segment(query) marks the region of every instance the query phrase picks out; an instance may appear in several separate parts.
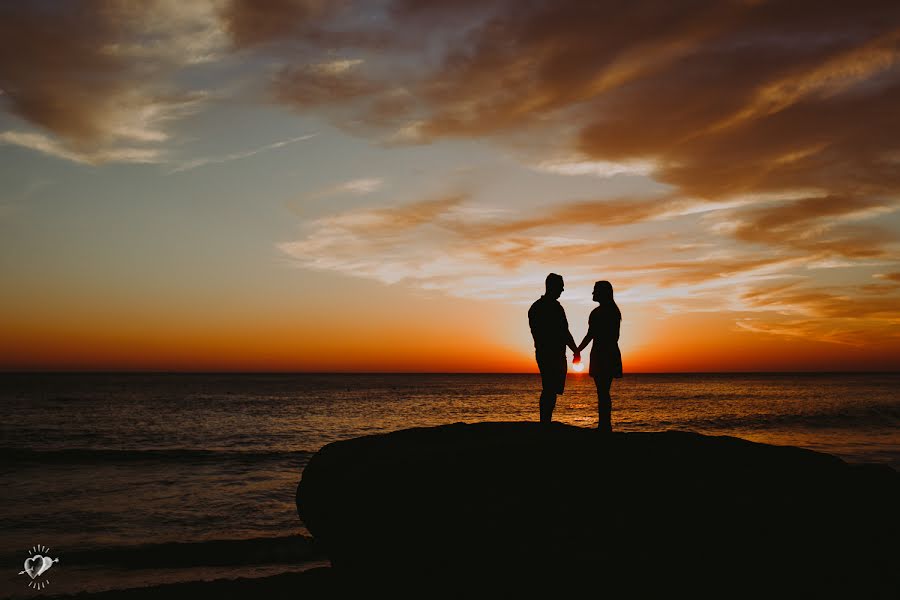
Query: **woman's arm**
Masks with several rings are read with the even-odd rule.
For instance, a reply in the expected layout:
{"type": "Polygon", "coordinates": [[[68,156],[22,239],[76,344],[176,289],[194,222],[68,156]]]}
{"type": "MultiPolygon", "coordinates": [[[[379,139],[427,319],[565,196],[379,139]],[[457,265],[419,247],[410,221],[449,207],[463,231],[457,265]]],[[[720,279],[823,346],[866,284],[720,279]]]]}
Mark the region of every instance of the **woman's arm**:
{"type": "Polygon", "coordinates": [[[590,343],[594,336],[589,324],[588,332],[582,341],[577,348],[577,350],[579,353],[590,343]]]}

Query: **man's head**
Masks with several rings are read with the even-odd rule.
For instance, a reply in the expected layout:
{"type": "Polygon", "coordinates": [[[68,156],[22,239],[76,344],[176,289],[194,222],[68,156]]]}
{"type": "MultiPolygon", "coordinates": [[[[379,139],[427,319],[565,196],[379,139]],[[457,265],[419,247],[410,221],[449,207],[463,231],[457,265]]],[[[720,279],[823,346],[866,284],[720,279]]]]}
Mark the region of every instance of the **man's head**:
{"type": "Polygon", "coordinates": [[[546,292],[545,295],[554,299],[558,299],[564,289],[564,283],[561,275],[555,273],[551,273],[546,277],[545,284],[545,288],[546,292]]]}

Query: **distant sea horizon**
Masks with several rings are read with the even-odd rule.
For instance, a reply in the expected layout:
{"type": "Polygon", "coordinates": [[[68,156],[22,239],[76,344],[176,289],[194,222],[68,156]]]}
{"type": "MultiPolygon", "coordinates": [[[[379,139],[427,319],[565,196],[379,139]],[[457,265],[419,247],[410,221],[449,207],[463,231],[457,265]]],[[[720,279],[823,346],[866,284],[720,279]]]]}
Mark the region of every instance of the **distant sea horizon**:
{"type": "MultiPolygon", "coordinates": [[[[203,370],[130,369],[126,370],[106,369],[22,369],[6,370],[0,369],[0,375],[31,374],[68,374],[101,375],[106,374],[127,375],[131,374],[140,375],[154,374],[159,375],[333,375],[530,375],[538,373],[537,369],[530,371],[405,371],[353,370],[349,371],[335,370],[203,370]]],[[[624,375],[742,375],[748,374],[771,375],[812,374],[837,375],[844,374],[900,374],[900,370],[877,369],[875,370],[739,370],[717,371],[625,371],[624,375]]],[[[569,371],[568,377],[588,377],[588,373],[580,373],[569,371]]]]}

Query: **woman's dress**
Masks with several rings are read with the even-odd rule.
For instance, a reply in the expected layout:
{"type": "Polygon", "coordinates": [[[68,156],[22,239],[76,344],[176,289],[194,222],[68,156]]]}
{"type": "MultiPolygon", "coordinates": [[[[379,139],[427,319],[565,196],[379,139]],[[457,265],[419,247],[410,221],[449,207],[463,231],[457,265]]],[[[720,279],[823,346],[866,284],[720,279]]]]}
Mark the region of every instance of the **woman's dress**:
{"type": "Polygon", "coordinates": [[[589,374],[593,377],[604,377],[621,378],[623,374],[621,355],[618,343],[620,328],[620,317],[614,309],[603,306],[599,306],[592,311],[589,317],[589,330],[593,341],[590,356],[590,363],[589,374]]]}

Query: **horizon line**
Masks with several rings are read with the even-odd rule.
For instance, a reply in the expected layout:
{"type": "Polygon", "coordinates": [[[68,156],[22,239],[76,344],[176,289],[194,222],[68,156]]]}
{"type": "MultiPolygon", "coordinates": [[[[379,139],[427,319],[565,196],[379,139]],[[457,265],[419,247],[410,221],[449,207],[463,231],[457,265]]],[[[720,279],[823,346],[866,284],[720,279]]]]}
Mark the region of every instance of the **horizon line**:
{"type": "MultiPolygon", "coordinates": [[[[337,371],[265,370],[176,370],[154,369],[109,369],[105,370],[89,369],[30,369],[8,370],[0,369],[0,375],[59,375],[63,374],[80,375],[539,375],[539,371],[337,371]]],[[[624,375],[752,375],[840,374],[900,374],[900,370],[787,370],[783,371],[763,370],[747,370],[743,371],[627,371],[624,375]]],[[[590,377],[588,373],[570,372],[566,374],[575,377],[590,377]]]]}

